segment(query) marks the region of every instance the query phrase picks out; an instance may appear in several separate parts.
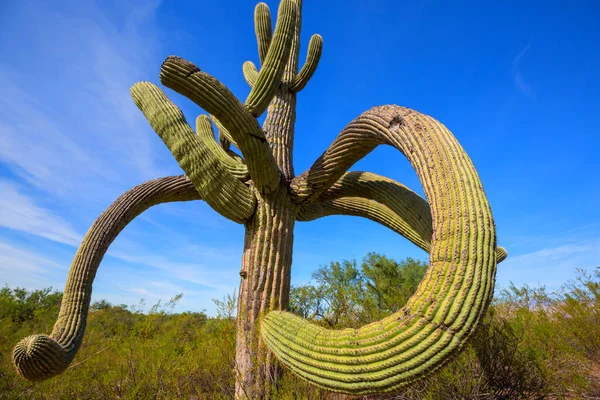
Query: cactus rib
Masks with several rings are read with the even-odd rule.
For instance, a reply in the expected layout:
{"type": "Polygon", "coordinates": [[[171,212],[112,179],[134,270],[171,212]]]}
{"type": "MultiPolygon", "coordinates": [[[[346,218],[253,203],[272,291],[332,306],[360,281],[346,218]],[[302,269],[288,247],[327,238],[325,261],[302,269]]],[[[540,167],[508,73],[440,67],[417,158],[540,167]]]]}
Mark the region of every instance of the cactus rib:
{"type": "Polygon", "coordinates": [[[297,4],[291,0],[283,0],[280,5],[274,35],[267,54],[256,79],[256,81],[247,98],[245,104],[249,112],[256,117],[260,116],[267,108],[280,84],[290,53],[293,42],[297,15],[299,13],[297,4]]]}
{"type": "Polygon", "coordinates": [[[306,61],[298,74],[290,86],[290,90],[297,93],[303,89],[312,77],[316,70],[322,53],[323,40],[321,36],[316,34],[310,38],[306,61]]]}
{"type": "Polygon", "coordinates": [[[254,20],[255,24],[255,32],[257,40],[259,57],[261,64],[265,62],[272,39],[272,34],[271,15],[270,10],[267,4],[260,2],[255,8],[254,20]]]}
{"type": "Polygon", "coordinates": [[[225,150],[216,142],[210,117],[206,115],[199,115],[196,120],[196,132],[199,139],[206,147],[210,149],[211,153],[215,155],[226,169],[237,179],[244,182],[250,179],[247,167],[242,161],[225,150]]]}
{"type": "Polygon", "coordinates": [[[405,307],[387,318],[354,330],[326,330],[286,312],[272,312],[264,318],[261,329],[262,337],[281,362],[312,383],[330,390],[354,394],[367,394],[394,390],[437,368],[460,349],[480,321],[491,299],[496,269],[496,247],[495,228],[489,205],[473,165],[452,134],[439,122],[418,112],[398,106],[382,106],[367,111],[347,126],[333,143],[308,171],[292,181],[297,198],[307,202],[314,202],[341,177],[346,169],[379,144],[389,144],[400,150],[414,167],[422,183],[431,208],[432,231],[429,269],[424,279],[405,307]]]}
{"type": "Polygon", "coordinates": [[[255,85],[259,73],[256,67],[253,62],[249,61],[245,61],[242,67],[243,75],[246,81],[251,88],[255,85]]]}
{"type": "MultiPolygon", "coordinates": [[[[389,207],[376,201],[358,197],[340,197],[316,203],[306,204],[302,206],[297,217],[300,222],[312,221],[324,217],[334,215],[339,215],[356,216],[365,218],[380,224],[390,229],[406,238],[414,244],[428,253],[430,252],[431,228],[425,231],[411,230],[411,225],[407,222],[405,213],[406,209],[400,208],[398,204],[394,204],[389,207]],[[429,237],[424,233],[428,231],[429,237]]],[[[496,252],[496,260],[497,264],[503,261],[507,256],[506,250],[501,247],[497,247],[496,252]]]]}
{"type": "Polygon", "coordinates": [[[250,175],[256,187],[259,192],[269,193],[277,187],[280,182],[280,175],[278,167],[260,126],[257,121],[228,89],[213,77],[199,70],[197,66],[178,57],[169,56],[161,67],[160,76],[161,82],[166,86],[189,98],[214,117],[229,133],[235,141],[246,161],[250,175]]]}
{"type": "MultiPolygon", "coordinates": [[[[299,211],[298,220],[303,221],[313,220],[330,215],[350,215],[364,217],[379,223],[393,230],[409,240],[428,253],[431,247],[432,229],[431,211],[427,201],[405,186],[394,180],[374,173],[353,171],[345,173],[335,184],[318,198],[315,203],[304,204],[299,211]]],[[[497,264],[504,260],[507,255],[505,248],[498,247],[496,251],[497,264]]]]}
{"type": "Polygon", "coordinates": [[[25,378],[33,381],[45,379],[61,373],[69,366],[81,344],[84,335],[88,308],[90,303],[93,281],[101,261],[109,246],[126,225],[143,212],[154,205],[167,202],[199,200],[200,196],[191,181],[184,176],[172,176],[149,181],[135,187],[121,195],[92,225],[85,236],[72,262],[65,288],[58,318],[50,335],[33,335],[25,338],[16,345],[13,351],[13,359],[17,372],[25,378]]]}
{"type": "Polygon", "coordinates": [[[216,154],[192,129],[188,124],[181,110],[169,100],[159,87],[148,82],[140,82],[131,87],[131,94],[135,103],[146,117],[152,127],[172,153],[177,161],[194,185],[203,199],[216,211],[227,218],[240,223],[246,222],[253,214],[256,203],[255,195],[241,182],[230,173],[216,154]]]}

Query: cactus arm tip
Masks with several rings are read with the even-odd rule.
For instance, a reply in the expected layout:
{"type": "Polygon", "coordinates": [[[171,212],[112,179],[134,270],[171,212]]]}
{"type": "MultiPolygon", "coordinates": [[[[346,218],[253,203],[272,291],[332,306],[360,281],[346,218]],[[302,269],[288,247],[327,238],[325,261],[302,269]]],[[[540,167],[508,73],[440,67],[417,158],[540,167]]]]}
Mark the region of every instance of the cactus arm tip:
{"type": "Polygon", "coordinates": [[[61,373],[68,367],[69,363],[66,351],[57,341],[47,335],[37,334],[22,339],[15,347],[13,351],[13,362],[18,374],[28,380],[35,381],[46,379],[61,373]]]}

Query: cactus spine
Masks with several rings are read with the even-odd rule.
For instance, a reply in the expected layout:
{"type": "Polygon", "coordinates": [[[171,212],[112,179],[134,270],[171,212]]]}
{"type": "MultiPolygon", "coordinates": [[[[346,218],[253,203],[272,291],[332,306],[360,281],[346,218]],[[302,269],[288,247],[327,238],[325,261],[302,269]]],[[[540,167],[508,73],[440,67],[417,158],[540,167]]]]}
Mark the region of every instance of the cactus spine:
{"type": "Polygon", "coordinates": [[[292,161],[296,97],[317,70],[324,40],[317,34],[311,38],[304,67],[298,68],[302,0],[281,0],[273,33],[268,5],[261,3],[255,9],[255,28],[261,68],[249,61],[243,64],[243,74],[251,89],[245,101],[240,101],[223,84],[187,60],[169,56],[161,67],[160,82],[190,99],[210,114],[197,117],[195,134],[180,111],[156,85],[142,81],[130,89],[134,101],[185,172],[183,176],[162,178],[141,184],[122,195],[93,224],[83,240],[71,265],[59,316],[51,335],[30,335],[15,346],[13,357],[18,373],[29,380],[40,380],[62,373],[72,361],[83,339],[93,280],[108,246],[128,223],[152,205],[172,201],[204,200],[221,215],[246,227],[239,296],[236,359],[236,398],[267,398],[270,383],[278,378],[277,360],[311,383],[334,391],[361,394],[393,391],[436,369],[458,351],[478,325],[491,299],[497,263],[507,257],[504,249],[496,246],[495,229],[489,205],[473,165],[452,134],[434,118],[400,106],[378,106],[364,113],[347,126],[317,161],[305,172],[295,177],[292,161]],[[354,215],[377,221],[405,237],[430,254],[430,268],[418,289],[405,308],[389,317],[359,329],[325,330],[286,312],[289,296],[294,223],[335,214],[354,215]],[[410,160],[424,187],[428,202],[397,181],[368,172],[347,172],[350,167],[380,144],[393,145],[410,160]],[[263,127],[256,119],[267,110],[263,127]],[[232,144],[240,150],[241,156],[230,149],[232,144]],[[219,129],[216,141],[213,124],[219,129]]]}

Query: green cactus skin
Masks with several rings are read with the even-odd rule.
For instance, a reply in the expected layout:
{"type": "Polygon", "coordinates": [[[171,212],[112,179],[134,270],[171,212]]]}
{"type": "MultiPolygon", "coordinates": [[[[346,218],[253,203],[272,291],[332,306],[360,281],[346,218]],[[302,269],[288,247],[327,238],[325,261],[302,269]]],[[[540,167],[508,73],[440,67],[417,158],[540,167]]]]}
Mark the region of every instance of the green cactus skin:
{"type": "Polygon", "coordinates": [[[406,108],[395,106],[384,106],[369,110],[346,127],[330,147],[309,170],[291,181],[297,198],[315,198],[337,181],[347,168],[378,144],[387,144],[397,148],[408,158],[421,181],[430,204],[433,231],[430,253],[430,266],[424,280],[404,308],[389,317],[358,329],[328,330],[311,324],[289,313],[271,311],[262,322],[262,337],[283,364],[311,383],[333,391],[355,394],[363,394],[393,391],[438,368],[461,348],[479,323],[492,297],[496,267],[496,246],[495,229],[490,208],[472,163],[451,133],[441,124],[432,118],[406,108]]]}
{"type": "Polygon", "coordinates": [[[156,132],[171,151],[181,167],[193,183],[201,197],[219,213],[229,219],[242,223],[248,220],[253,213],[256,205],[255,197],[245,185],[233,176],[215,153],[215,151],[196,135],[187,123],[183,114],[166,96],[157,86],[147,82],[139,82],[131,88],[131,94],[136,104],[144,114],[156,132]]]}
{"type": "Polygon", "coordinates": [[[101,261],[109,246],[126,225],[143,212],[154,205],[168,202],[197,200],[201,199],[192,182],[184,176],[162,178],[139,185],[120,196],[93,224],[85,236],[73,260],[65,288],[58,319],[50,336],[40,334],[30,336],[20,341],[15,347],[13,353],[13,360],[18,373],[26,379],[34,381],[46,379],[61,373],[66,369],[73,359],[83,339],[91,296],[93,280],[101,261]]]}
{"type": "Polygon", "coordinates": [[[270,385],[280,374],[278,360],[305,380],[329,390],[354,394],[391,392],[437,369],[462,347],[477,326],[491,301],[497,264],[506,257],[506,250],[496,246],[495,228],[487,199],[472,163],[451,133],[433,118],[400,106],[381,106],[368,110],[349,124],[308,170],[296,177],[293,167],[293,145],[297,93],[305,87],[318,66],[324,42],[318,34],[311,37],[305,64],[298,73],[302,0],[281,0],[274,34],[268,7],[263,2],[255,8],[255,28],[261,69],[246,61],[242,70],[251,90],[245,102],[239,101],[226,86],[188,61],[171,55],[160,68],[160,82],[191,100],[210,114],[197,117],[195,134],[181,112],[156,85],[143,81],[131,87],[132,98],[187,175],[157,179],[135,187],[118,198],[90,227],[74,258],[67,280],[59,317],[50,335],[31,335],[17,344],[12,355],[18,374],[30,380],[41,380],[62,373],[72,361],[83,339],[94,277],[107,248],[128,223],[151,206],[165,202],[204,200],[222,216],[245,226],[236,338],[236,399],[268,398],[270,385]],[[288,313],[294,222],[308,221],[334,214],[358,216],[371,219],[397,232],[430,254],[430,268],[415,294],[403,309],[387,318],[361,328],[337,331],[323,329],[288,313]],[[350,167],[380,144],[393,145],[408,158],[423,185],[427,201],[395,180],[366,172],[347,172],[350,167]],[[262,128],[256,118],[268,110],[262,128]],[[212,124],[218,128],[217,141],[212,124]],[[231,150],[233,144],[242,155],[231,150]]]}
{"type": "Polygon", "coordinates": [[[253,62],[249,61],[246,61],[243,65],[243,74],[246,81],[251,88],[254,87],[255,84],[258,77],[258,71],[256,67],[253,62]]]}
{"type": "Polygon", "coordinates": [[[322,37],[316,33],[310,38],[306,62],[290,86],[290,91],[297,92],[301,91],[312,77],[316,70],[322,53],[323,41],[322,37]]]}
{"type": "Polygon", "coordinates": [[[245,104],[249,112],[256,117],[260,116],[267,108],[272,99],[275,92],[280,84],[281,80],[290,52],[293,43],[296,17],[299,12],[297,4],[291,0],[283,0],[280,5],[279,9],[277,22],[273,38],[265,58],[263,64],[245,104]]]}
{"type": "MultiPolygon", "coordinates": [[[[310,221],[330,215],[349,215],[367,218],[391,229],[406,238],[429,254],[431,247],[431,241],[433,233],[430,207],[426,200],[402,184],[392,179],[374,173],[354,171],[346,173],[333,185],[319,197],[316,202],[302,205],[297,216],[297,221],[310,221]]],[[[501,246],[496,249],[496,263],[502,262],[508,253],[501,246]]]]}
{"type": "Polygon", "coordinates": [[[255,8],[254,20],[255,22],[255,32],[257,40],[260,63],[264,63],[268,53],[269,48],[271,44],[272,37],[273,31],[272,33],[271,17],[270,10],[267,4],[260,2],[255,8]]]}
{"type": "Polygon", "coordinates": [[[196,120],[196,132],[199,139],[219,160],[222,165],[226,169],[237,179],[243,182],[249,181],[250,177],[247,167],[243,162],[243,160],[233,152],[229,152],[221,147],[215,140],[215,138],[210,117],[203,115],[199,115],[196,120]]]}

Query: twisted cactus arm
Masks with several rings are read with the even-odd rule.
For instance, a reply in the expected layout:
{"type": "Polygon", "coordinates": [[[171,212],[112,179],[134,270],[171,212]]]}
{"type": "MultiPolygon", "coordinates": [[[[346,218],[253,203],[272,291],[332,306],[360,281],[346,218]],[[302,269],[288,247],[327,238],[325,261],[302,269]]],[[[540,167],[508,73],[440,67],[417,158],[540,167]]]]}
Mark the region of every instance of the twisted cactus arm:
{"type": "Polygon", "coordinates": [[[257,40],[259,57],[261,64],[265,62],[272,39],[272,34],[271,15],[270,10],[267,4],[260,2],[255,8],[254,20],[255,22],[255,32],[257,40]]]}
{"type": "Polygon", "coordinates": [[[323,40],[321,36],[316,34],[311,37],[308,49],[306,62],[290,86],[290,91],[297,92],[301,91],[312,77],[316,70],[322,53],[323,40]]]}
{"type": "Polygon", "coordinates": [[[162,65],[160,75],[161,82],[166,86],[189,98],[214,117],[231,136],[242,153],[247,164],[249,172],[255,186],[260,192],[268,193],[275,189],[280,183],[280,176],[279,169],[263,132],[257,120],[235,96],[223,85],[213,77],[203,72],[195,65],[178,57],[170,56],[162,65]]]}
{"type": "Polygon", "coordinates": [[[250,179],[247,167],[244,163],[233,154],[224,149],[216,142],[212,125],[210,118],[205,115],[199,115],[196,120],[196,132],[199,139],[219,160],[226,169],[237,179],[244,182],[250,179]]]}
{"type": "Polygon", "coordinates": [[[222,215],[234,221],[242,223],[247,221],[253,213],[256,205],[256,200],[250,189],[237,179],[231,173],[223,164],[215,149],[207,145],[207,141],[196,135],[188,124],[181,110],[170,101],[159,87],[148,82],[139,82],[131,88],[131,94],[135,103],[146,117],[152,127],[167,146],[181,167],[193,183],[201,197],[214,209],[222,215]]]}
{"type": "Polygon", "coordinates": [[[433,231],[430,254],[430,266],[418,289],[403,309],[387,318],[358,329],[332,330],[323,329],[289,313],[272,311],[262,320],[261,335],[269,347],[282,362],[304,379],[330,390],[355,394],[364,394],[391,391],[425,375],[439,367],[462,347],[480,321],[492,297],[496,267],[496,245],[495,228],[489,205],[477,174],[469,158],[453,136],[442,124],[432,118],[409,109],[396,106],[382,106],[367,111],[345,128],[332,145],[306,173],[295,179],[295,196],[301,200],[314,200],[340,178],[346,169],[377,145],[385,143],[394,146],[404,154],[417,172],[430,205],[433,231]]]}
{"type": "Polygon", "coordinates": [[[258,75],[245,104],[249,112],[256,117],[260,116],[267,108],[280,84],[290,53],[294,37],[296,19],[299,12],[297,4],[292,0],[283,0],[280,4],[276,26],[272,41],[268,47],[268,51],[258,75]]]}
{"type": "Polygon", "coordinates": [[[50,335],[39,334],[27,337],[19,342],[13,350],[13,359],[17,372],[26,379],[34,381],[46,379],[61,373],[69,366],[81,344],[84,334],[88,309],[90,303],[93,281],[101,261],[109,246],[126,225],[143,212],[152,206],[167,202],[199,200],[200,196],[191,181],[184,176],[173,176],[150,181],[137,186],[120,196],[93,224],[85,236],[73,260],[65,288],[58,318],[50,335]]]}
{"type": "MultiPolygon", "coordinates": [[[[406,238],[429,254],[431,248],[432,230],[431,210],[427,201],[404,185],[392,179],[372,173],[355,171],[346,173],[329,189],[320,196],[315,203],[304,204],[299,210],[298,221],[308,221],[331,215],[348,215],[364,217],[388,227],[406,238]]],[[[498,264],[505,259],[507,255],[506,250],[499,246],[496,251],[496,260],[498,264]]]]}

